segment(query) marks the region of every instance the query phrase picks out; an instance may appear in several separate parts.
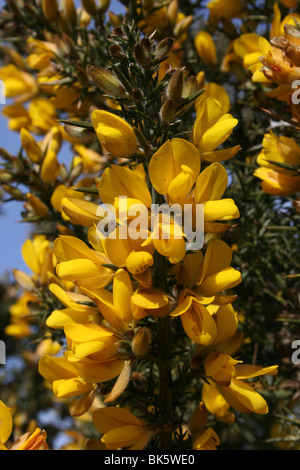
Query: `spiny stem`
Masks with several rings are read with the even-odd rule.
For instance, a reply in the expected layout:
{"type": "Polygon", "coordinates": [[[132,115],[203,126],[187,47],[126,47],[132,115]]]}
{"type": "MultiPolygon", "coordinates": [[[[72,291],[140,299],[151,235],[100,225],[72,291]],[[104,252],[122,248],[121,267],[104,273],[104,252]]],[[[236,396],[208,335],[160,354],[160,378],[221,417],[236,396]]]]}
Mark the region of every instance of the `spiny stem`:
{"type": "MultiPolygon", "coordinates": [[[[171,349],[171,341],[170,318],[171,317],[168,316],[158,319],[158,339],[159,349],[158,347],[159,360],[157,363],[159,374],[159,392],[160,414],[162,425],[160,436],[161,446],[162,450],[172,450],[172,416],[173,412],[172,397],[172,386],[171,363],[170,355],[171,349]]],[[[159,289],[166,292],[168,291],[167,278],[167,259],[159,253],[157,251],[154,256],[154,287],[159,287],[159,289]]],[[[152,200],[154,204],[162,204],[162,197],[152,186],[152,200]]]]}

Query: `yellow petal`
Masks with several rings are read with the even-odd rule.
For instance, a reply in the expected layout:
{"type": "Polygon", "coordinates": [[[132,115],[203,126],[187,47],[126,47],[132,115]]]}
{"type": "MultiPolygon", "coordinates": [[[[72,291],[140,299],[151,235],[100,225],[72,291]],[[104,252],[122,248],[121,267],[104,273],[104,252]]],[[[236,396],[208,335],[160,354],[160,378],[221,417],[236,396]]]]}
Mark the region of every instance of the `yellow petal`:
{"type": "Polygon", "coordinates": [[[8,440],[12,432],[13,421],[10,409],[1,401],[0,402],[0,441],[3,445],[8,440]]]}
{"type": "Polygon", "coordinates": [[[113,205],[116,197],[124,196],[138,200],[145,204],[145,205],[150,208],[152,200],[151,195],[146,184],[139,174],[125,167],[113,165],[105,170],[101,178],[99,186],[99,194],[101,199],[104,204],[109,204],[113,205]]]}
{"type": "Polygon", "coordinates": [[[233,379],[228,387],[219,386],[220,391],[228,403],[236,409],[244,413],[248,413],[252,412],[263,415],[268,413],[268,406],[264,398],[250,385],[245,383],[240,380],[235,380],[233,379]]]}
{"type": "Polygon", "coordinates": [[[77,225],[81,225],[85,227],[90,227],[94,224],[96,224],[100,221],[100,217],[97,216],[98,205],[94,203],[80,199],[67,197],[61,200],[61,208],[64,212],[69,218],[73,224],[77,225]]]}
{"type": "Polygon", "coordinates": [[[217,331],[216,324],[214,320],[207,309],[203,305],[198,304],[198,306],[194,308],[189,310],[181,315],[181,321],[186,333],[195,343],[207,346],[215,341],[217,331]]]}
{"type": "Polygon", "coordinates": [[[194,191],[195,202],[199,203],[208,201],[221,199],[226,189],[228,181],[227,171],[225,169],[220,163],[216,162],[208,166],[205,170],[201,172],[197,179],[194,191]]]}
{"type": "Polygon", "coordinates": [[[101,433],[106,433],[116,428],[127,425],[141,426],[141,421],[137,418],[128,410],[124,408],[118,407],[106,407],[96,410],[93,414],[93,423],[97,430],[101,433]]]}

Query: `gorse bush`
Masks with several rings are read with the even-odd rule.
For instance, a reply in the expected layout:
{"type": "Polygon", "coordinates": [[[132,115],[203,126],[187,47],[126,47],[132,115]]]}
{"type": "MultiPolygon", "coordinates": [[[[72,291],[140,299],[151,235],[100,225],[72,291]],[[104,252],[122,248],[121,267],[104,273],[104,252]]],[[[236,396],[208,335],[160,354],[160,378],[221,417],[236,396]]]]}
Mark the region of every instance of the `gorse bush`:
{"type": "Polygon", "coordinates": [[[3,204],[20,200],[20,218],[31,227],[31,234],[20,249],[29,272],[13,269],[14,280],[3,282],[3,338],[7,345],[8,358],[21,360],[20,369],[7,366],[0,378],[3,389],[0,405],[0,442],[3,449],[35,450],[53,448],[104,450],[190,450],[299,448],[298,359],[299,268],[300,112],[300,18],[297,1],[259,2],[214,0],[207,2],[178,1],[85,1],[7,0],[0,13],[1,60],[0,76],[7,101],[1,110],[20,145],[19,153],[12,156],[2,139],[0,176],[3,204]],[[56,444],[63,431],[67,444],[56,444]]]}

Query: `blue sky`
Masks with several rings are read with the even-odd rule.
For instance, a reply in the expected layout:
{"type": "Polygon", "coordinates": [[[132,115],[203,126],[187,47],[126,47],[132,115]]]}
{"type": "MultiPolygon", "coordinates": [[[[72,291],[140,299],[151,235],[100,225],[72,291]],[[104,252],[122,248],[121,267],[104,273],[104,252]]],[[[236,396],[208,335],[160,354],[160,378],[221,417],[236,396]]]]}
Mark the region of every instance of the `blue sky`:
{"type": "MultiPolygon", "coordinates": [[[[20,213],[22,210],[22,202],[10,202],[6,204],[2,204],[0,211],[0,278],[5,272],[10,273],[13,267],[24,271],[29,272],[27,267],[23,260],[21,253],[21,248],[25,240],[30,234],[30,224],[20,223],[21,218],[20,213]]],[[[20,149],[20,140],[19,133],[9,131],[7,125],[7,119],[2,116],[2,109],[3,105],[0,104],[0,147],[4,148],[14,154],[20,149]]],[[[120,8],[120,3],[113,0],[110,7],[112,11],[117,12],[120,8]]],[[[0,9],[5,5],[5,0],[0,0],[0,9]]],[[[81,5],[81,0],[74,0],[77,6],[81,5]]]]}

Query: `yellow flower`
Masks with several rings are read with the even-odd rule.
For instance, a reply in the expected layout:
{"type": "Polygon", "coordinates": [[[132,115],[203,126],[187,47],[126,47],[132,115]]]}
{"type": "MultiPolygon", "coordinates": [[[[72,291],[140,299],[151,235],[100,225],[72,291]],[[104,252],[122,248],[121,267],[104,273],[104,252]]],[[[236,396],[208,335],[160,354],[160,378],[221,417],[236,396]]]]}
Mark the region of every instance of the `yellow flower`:
{"type": "Polygon", "coordinates": [[[18,298],[14,304],[12,304],[9,310],[11,316],[10,319],[10,324],[6,326],[5,330],[5,334],[12,337],[17,338],[29,337],[32,332],[30,327],[30,323],[29,319],[31,314],[29,304],[38,302],[37,296],[32,292],[24,291],[22,295],[18,298]]]}
{"type": "Polygon", "coordinates": [[[57,159],[57,156],[55,152],[51,150],[48,150],[43,160],[41,167],[41,179],[42,179],[44,183],[48,184],[53,183],[55,182],[60,172],[61,168],[61,166],[57,159]]]}
{"type": "Polygon", "coordinates": [[[8,64],[0,69],[0,80],[4,81],[5,89],[5,93],[6,97],[11,98],[15,98],[20,103],[28,100],[35,96],[38,90],[35,78],[32,74],[26,72],[20,69],[13,64],[8,64]]]}
{"type": "Polygon", "coordinates": [[[212,0],[206,5],[209,10],[211,18],[214,21],[221,18],[230,19],[234,18],[239,17],[244,10],[246,6],[245,0],[233,0],[229,2],[226,0],[212,0]]]}
{"type": "Polygon", "coordinates": [[[73,160],[74,166],[81,163],[83,167],[83,173],[98,173],[103,167],[107,160],[107,157],[102,156],[97,152],[92,149],[88,148],[83,145],[76,144],[74,147],[75,156],[73,160]]]}
{"type": "Polygon", "coordinates": [[[35,235],[33,240],[29,239],[26,240],[22,247],[22,255],[24,260],[27,265],[32,271],[41,284],[45,284],[49,282],[49,280],[53,278],[56,262],[51,243],[45,236],[41,235],[35,235]]]}
{"type": "Polygon", "coordinates": [[[199,298],[201,297],[204,304],[207,304],[213,300],[217,303],[217,301],[220,296],[220,291],[233,288],[241,282],[241,273],[230,266],[232,258],[232,250],[223,240],[217,239],[210,242],[204,255],[201,250],[195,253],[190,253],[185,256],[182,263],[173,269],[172,273],[176,275],[177,282],[184,287],[188,289],[195,288],[199,298]]]}
{"type": "Polygon", "coordinates": [[[114,275],[112,292],[106,289],[102,288],[91,289],[91,290],[84,288],[82,290],[95,301],[101,313],[108,323],[110,325],[119,331],[127,331],[133,328],[136,322],[133,315],[131,300],[133,293],[133,289],[129,274],[123,269],[119,269],[114,275]]]}
{"type": "Polygon", "coordinates": [[[22,146],[28,157],[31,160],[36,163],[40,163],[43,159],[43,153],[40,146],[28,131],[26,128],[22,128],[20,134],[21,142],[22,146]]]}
{"type": "Polygon", "coordinates": [[[297,169],[300,163],[300,148],[294,139],[282,136],[278,138],[274,133],[269,133],[264,136],[263,143],[263,148],[259,155],[258,154],[257,162],[260,166],[254,173],[254,175],[262,180],[262,189],[267,193],[277,195],[289,195],[298,192],[300,188],[300,176],[297,176],[297,169]]]}
{"type": "Polygon", "coordinates": [[[23,128],[26,128],[29,132],[33,132],[38,135],[47,133],[53,126],[57,126],[57,117],[55,108],[48,99],[37,97],[29,102],[28,109],[18,103],[6,106],[3,109],[3,115],[9,118],[8,126],[10,130],[19,131],[23,128]]]}
{"type": "Polygon", "coordinates": [[[217,450],[216,446],[220,445],[220,441],[219,438],[214,430],[210,427],[208,427],[203,431],[195,436],[193,440],[193,449],[196,450],[217,450]]]}
{"type": "Polygon", "coordinates": [[[26,433],[20,437],[17,441],[13,442],[8,448],[5,445],[9,439],[12,433],[13,425],[13,421],[10,409],[0,400],[0,414],[1,418],[0,423],[0,450],[47,450],[48,446],[46,441],[47,435],[45,431],[41,431],[38,427],[31,435],[30,432],[26,433]]]}
{"type": "Polygon", "coordinates": [[[65,308],[58,310],[54,310],[47,319],[46,322],[47,326],[54,329],[57,328],[64,328],[65,324],[73,322],[76,323],[88,323],[93,322],[98,323],[100,316],[98,308],[87,304],[92,300],[88,297],[77,293],[65,291],[57,284],[50,284],[49,289],[58,299],[65,308]]]}
{"type": "Polygon", "coordinates": [[[206,65],[213,67],[217,65],[217,58],[216,47],[213,39],[211,35],[206,31],[200,31],[196,36],[195,40],[195,44],[196,50],[199,56],[206,65]]]}
{"type": "Polygon", "coordinates": [[[149,164],[149,175],[152,184],[158,193],[167,196],[168,200],[172,203],[180,201],[184,201],[190,192],[199,174],[201,165],[199,154],[195,146],[186,140],[178,138],[174,138],[165,142],[155,153],[152,157],[149,164]]]}
{"type": "MultiPolygon", "coordinates": [[[[87,382],[78,376],[78,371],[73,364],[68,361],[64,356],[60,357],[53,357],[46,355],[39,360],[39,372],[44,379],[52,385],[54,394],[59,398],[69,398],[81,395],[92,390],[94,386],[94,382],[87,382]]],[[[114,373],[112,376],[108,375],[109,379],[114,377],[114,373]]]]}
{"type": "MultiPolygon", "coordinates": [[[[210,97],[217,101],[220,106],[222,107],[223,113],[227,113],[229,111],[230,107],[230,99],[228,94],[224,87],[218,84],[213,82],[208,82],[210,83],[200,86],[203,90],[203,94],[205,94],[205,96],[210,97]]],[[[196,99],[195,104],[196,111],[198,107],[201,103],[201,96],[196,99]]]]}
{"type": "Polygon", "coordinates": [[[235,420],[235,416],[233,412],[229,411],[230,407],[229,403],[225,399],[218,389],[216,384],[212,380],[209,384],[205,382],[202,386],[202,399],[205,405],[206,409],[220,421],[226,423],[231,422],[235,420]]]}
{"type": "Polygon", "coordinates": [[[59,278],[64,280],[73,282],[80,287],[92,288],[105,286],[111,282],[113,275],[113,271],[105,266],[104,265],[110,264],[110,260],[102,253],[97,252],[89,247],[82,241],[76,237],[65,235],[67,236],[61,236],[54,241],[54,252],[58,263],[56,271],[59,278]]]}
{"type": "Polygon", "coordinates": [[[89,369],[93,363],[103,363],[114,359],[120,343],[120,339],[108,328],[94,323],[76,324],[78,323],[67,323],[64,327],[64,331],[67,342],[68,348],[66,355],[67,360],[73,364],[77,369],[79,366],[82,371],[82,377],[85,378],[85,368],[89,369]]]}
{"type": "Polygon", "coordinates": [[[51,201],[56,210],[60,209],[62,214],[65,219],[69,219],[74,225],[81,225],[85,227],[90,227],[96,224],[100,221],[100,217],[97,215],[98,205],[92,202],[84,200],[82,196],[80,199],[79,193],[71,188],[67,188],[63,185],[59,185],[56,189],[51,201]],[[73,193],[75,197],[71,197],[73,193]]]}
{"type": "Polygon", "coordinates": [[[257,159],[257,164],[265,168],[276,171],[283,174],[290,175],[296,174],[296,169],[300,164],[300,148],[294,139],[283,136],[278,137],[272,132],[265,135],[262,144],[263,148],[257,159]],[[287,167],[295,167],[294,170],[287,167]],[[283,163],[283,167],[279,165],[283,163]]]}
{"type": "Polygon", "coordinates": [[[207,308],[195,297],[191,295],[187,295],[184,299],[175,309],[170,315],[173,317],[180,315],[181,321],[187,335],[191,338],[193,342],[205,346],[211,345],[214,342],[217,335],[217,328],[216,323],[207,308]]]}
{"type": "Polygon", "coordinates": [[[3,450],[7,450],[4,445],[8,440],[12,432],[13,422],[10,410],[1,400],[0,403],[0,413],[1,417],[0,424],[0,449],[3,450]]]}
{"type": "Polygon", "coordinates": [[[212,297],[225,290],[231,289],[241,283],[242,279],[239,271],[230,266],[232,259],[232,249],[223,241],[218,239],[212,241],[208,246],[207,250],[206,250],[202,266],[202,272],[196,282],[197,290],[197,294],[203,297],[212,297]]]}
{"type": "Polygon", "coordinates": [[[298,192],[300,188],[300,177],[291,176],[286,174],[283,174],[267,168],[262,167],[254,170],[254,175],[262,180],[262,190],[268,194],[277,195],[290,195],[294,194],[298,192]]]}
{"type": "Polygon", "coordinates": [[[268,411],[268,406],[265,400],[255,389],[255,383],[245,383],[244,380],[250,379],[264,375],[277,375],[277,366],[272,366],[264,368],[257,366],[244,364],[223,353],[215,352],[210,353],[205,359],[204,364],[205,372],[208,379],[216,384],[220,393],[231,406],[244,413],[254,412],[258,414],[266,414],[268,411]]]}
{"type": "Polygon", "coordinates": [[[109,204],[113,206],[115,202],[115,199],[125,196],[129,199],[133,199],[142,203],[147,207],[150,207],[152,201],[150,192],[144,179],[139,174],[139,173],[128,168],[116,165],[113,164],[104,171],[100,180],[99,189],[99,195],[103,204],[109,204]]]}
{"type": "Polygon", "coordinates": [[[147,428],[145,424],[137,418],[127,409],[119,407],[110,407],[106,408],[100,408],[93,413],[93,424],[98,431],[103,434],[101,440],[105,445],[107,449],[112,450],[123,448],[131,450],[142,450],[154,434],[153,430],[147,428]]]}
{"type": "Polygon", "coordinates": [[[200,97],[197,107],[196,119],[193,129],[193,142],[200,154],[202,160],[215,161],[227,160],[236,154],[239,150],[241,146],[236,146],[228,149],[220,150],[215,150],[229,138],[234,128],[238,124],[238,120],[228,113],[224,113],[222,106],[217,101],[210,97],[203,94],[200,97]]]}
{"type": "Polygon", "coordinates": [[[245,69],[249,70],[253,73],[260,69],[262,65],[260,59],[263,54],[262,44],[269,44],[265,38],[261,39],[259,35],[255,33],[243,33],[239,38],[235,39],[233,44],[234,52],[242,59],[245,69]]]}
{"type": "Polygon", "coordinates": [[[213,429],[209,427],[206,427],[207,415],[207,410],[202,400],[196,407],[194,411],[189,424],[189,428],[192,435],[192,440],[193,444],[192,446],[193,450],[216,450],[216,447],[221,444],[219,438],[213,429]]]}
{"type": "Polygon", "coordinates": [[[123,119],[109,112],[100,110],[97,110],[92,113],[92,121],[99,140],[108,153],[118,157],[127,157],[138,151],[138,143],[134,132],[131,126],[123,119]]]}
{"type": "Polygon", "coordinates": [[[27,40],[27,45],[30,53],[26,59],[28,66],[32,69],[38,70],[40,71],[47,68],[51,65],[51,60],[55,58],[56,54],[58,54],[58,50],[57,46],[53,43],[48,41],[43,41],[36,39],[30,36],[27,40]]]}
{"type": "Polygon", "coordinates": [[[204,223],[209,224],[210,222],[219,221],[231,220],[239,217],[239,211],[233,199],[229,198],[221,199],[227,187],[228,177],[226,170],[219,162],[214,162],[202,171],[198,177],[192,194],[194,204],[203,204],[204,208],[204,223]]]}

